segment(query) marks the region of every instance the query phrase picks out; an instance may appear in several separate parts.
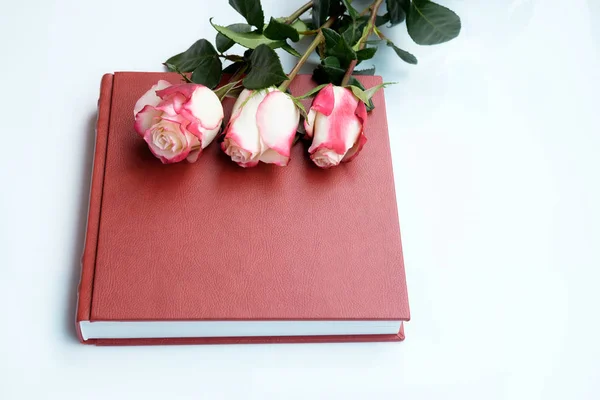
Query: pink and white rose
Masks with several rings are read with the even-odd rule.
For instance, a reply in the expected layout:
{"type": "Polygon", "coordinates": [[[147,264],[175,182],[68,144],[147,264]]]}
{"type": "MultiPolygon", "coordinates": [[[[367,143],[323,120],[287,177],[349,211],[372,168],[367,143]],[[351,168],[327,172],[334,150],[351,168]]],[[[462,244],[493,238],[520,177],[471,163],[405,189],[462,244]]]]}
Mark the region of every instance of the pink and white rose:
{"type": "Polygon", "coordinates": [[[367,117],[365,104],[356,97],[350,89],[330,84],[317,93],[304,124],[307,136],[313,139],[308,151],[313,162],[321,168],[329,168],[351,160],[356,157],[367,140],[364,134],[364,127],[367,117]]]}
{"type": "Polygon", "coordinates": [[[257,165],[259,161],[284,166],[289,162],[291,149],[298,126],[300,114],[294,103],[286,93],[274,88],[255,91],[246,89],[242,91],[233,108],[231,118],[226,128],[224,140],[221,145],[222,149],[234,162],[243,167],[252,167],[257,165]]]}
{"type": "Polygon", "coordinates": [[[195,162],[204,148],[210,144],[219,132],[224,115],[222,105],[214,92],[205,86],[191,83],[172,85],[168,81],[160,80],[137,101],[134,108],[135,123],[134,128],[147,143],[152,153],[164,163],[175,163],[185,159],[190,162],[195,162]]]}

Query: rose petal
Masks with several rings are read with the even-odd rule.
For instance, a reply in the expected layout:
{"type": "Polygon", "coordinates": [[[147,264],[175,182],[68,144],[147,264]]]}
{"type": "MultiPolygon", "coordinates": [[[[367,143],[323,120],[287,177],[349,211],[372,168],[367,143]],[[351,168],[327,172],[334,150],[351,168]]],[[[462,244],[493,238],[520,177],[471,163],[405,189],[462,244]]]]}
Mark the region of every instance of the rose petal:
{"type": "Polygon", "coordinates": [[[188,162],[192,163],[196,162],[202,151],[202,149],[200,141],[197,137],[190,133],[191,132],[186,131],[186,136],[190,149],[190,151],[186,159],[188,162]]]}
{"type": "Polygon", "coordinates": [[[150,105],[145,105],[135,116],[134,130],[143,137],[145,133],[150,127],[156,123],[162,112],[150,105]]]}
{"type": "Polygon", "coordinates": [[[167,121],[161,121],[150,128],[145,132],[144,139],[147,143],[152,153],[164,163],[174,163],[184,160],[188,155],[191,149],[190,143],[187,138],[185,130],[179,124],[167,121]],[[167,142],[166,149],[161,147],[156,141],[161,139],[167,142]]]}
{"type": "Polygon", "coordinates": [[[242,105],[244,105],[245,101],[252,95],[253,91],[254,90],[244,89],[240,94],[237,99],[232,109],[231,118],[232,119],[236,118],[240,111],[242,105]]]}
{"type": "Polygon", "coordinates": [[[226,138],[221,144],[221,147],[224,152],[231,157],[234,162],[243,167],[252,167],[257,165],[258,161],[257,157],[253,157],[252,153],[239,147],[239,146],[235,141],[230,138],[226,138]]]}
{"type": "Polygon", "coordinates": [[[332,88],[335,98],[335,106],[328,116],[319,112],[315,118],[313,130],[314,134],[313,141],[309,149],[309,153],[313,153],[319,148],[324,147],[330,149],[343,156],[350,149],[354,146],[362,130],[362,126],[361,122],[355,113],[357,109],[357,105],[358,101],[349,89],[336,86],[332,88]]]}
{"type": "Polygon", "coordinates": [[[298,110],[288,95],[280,91],[276,90],[269,93],[260,104],[257,111],[256,119],[260,136],[265,147],[272,149],[281,156],[289,158],[291,147],[297,130],[300,115],[298,110]]]}
{"type": "Polygon", "coordinates": [[[313,101],[311,108],[320,113],[329,116],[333,110],[337,100],[335,93],[334,87],[331,83],[322,89],[321,89],[313,101]]]}
{"type": "Polygon", "coordinates": [[[175,94],[165,99],[160,101],[160,103],[155,107],[158,109],[169,115],[176,115],[180,112],[183,105],[187,100],[186,97],[179,93],[175,93],[175,94]]]}
{"type": "Polygon", "coordinates": [[[312,160],[318,167],[323,168],[330,168],[338,165],[342,160],[343,156],[338,154],[334,151],[326,148],[320,148],[311,155],[312,160]]]}
{"type": "Polygon", "coordinates": [[[181,83],[183,84],[172,85],[168,87],[163,88],[156,93],[161,99],[165,99],[175,94],[179,94],[183,95],[186,99],[190,98],[197,87],[204,87],[203,85],[191,83],[181,83]]]}
{"type": "Polygon", "coordinates": [[[304,121],[304,125],[306,134],[309,138],[313,136],[314,124],[315,119],[317,114],[316,110],[315,110],[311,108],[307,116],[304,121]]]}
{"type": "Polygon", "coordinates": [[[354,159],[362,149],[367,140],[366,136],[364,134],[364,128],[367,117],[366,106],[362,101],[358,101],[357,107],[355,111],[355,114],[361,123],[361,131],[356,142],[352,148],[347,152],[342,161],[344,162],[348,162],[354,159]]]}
{"type": "Polygon", "coordinates": [[[251,153],[253,158],[259,156],[263,149],[261,143],[258,128],[256,122],[256,116],[259,105],[267,94],[266,90],[254,93],[243,100],[244,105],[237,110],[237,116],[231,119],[224,137],[232,140],[242,149],[251,153]]]}
{"type": "Polygon", "coordinates": [[[350,149],[348,151],[342,160],[342,162],[348,162],[353,160],[359,153],[362,149],[367,140],[366,136],[361,132],[355,145],[350,149]]]}
{"type": "Polygon", "coordinates": [[[224,116],[223,107],[216,94],[210,89],[201,85],[196,85],[195,89],[192,93],[187,102],[182,107],[189,112],[197,119],[205,130],[212,130],[219,127],[224,116]]]}
{"type": "Polygon", "coordinates": [[[355,110],[355,114],[359,119],[364,128],[367,118],[367,112],[366,108],[365,103],[357,99],[357,106],[355,110]]]}
{"type": "Polygon", "coordinates": [[[196,162],[199,157],[201,153],[201,149],[199,148],[191,151],[190,152],[186,158],[186,161],[192,163],[196,162]]]}
{"type": "Polygon", "coordinates": [[[279,166],[285,166],[289,163],[290,157],[280,154],[276,150],[272,149],[268,149],[260,155],[259,161],[269,164],[275,164],[279,166]]]}
{"type": "Polygon", "coordinates": [[[138,114],[144,107],[148,105],[153,106],[157,106],[161,100],[156,93],[172,85],[164,80],[159,80],[156,84],[151,87],[146,93],[139,98],[134,107],[134,116],[138,114]]]}

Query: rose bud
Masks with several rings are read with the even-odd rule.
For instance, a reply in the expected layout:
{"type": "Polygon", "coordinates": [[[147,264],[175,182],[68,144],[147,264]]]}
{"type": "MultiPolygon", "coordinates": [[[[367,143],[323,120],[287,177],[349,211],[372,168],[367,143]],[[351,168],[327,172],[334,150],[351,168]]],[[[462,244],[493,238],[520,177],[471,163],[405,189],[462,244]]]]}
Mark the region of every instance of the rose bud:
{"type": "Polygon", "coordinates": [[[234,105],[231,118],[226,128],[224,140],[221,145],[222,149],[234,162],[243,167],[252,167],[257,165],[259,161],[284,166],[289,163],[291,147],[298,127],[300,113],[294,103],[288,95],[274,88],[269,88],[257,91],[244,89],[234,105]]]}
{"type": "Polygon", "coordinates": [[[321,168],[327,168],[335,166],[342,162],[347,162],[356,157],[367,140],[363,132],[364,125],[367,117],[365,104],[355,96],[350,89],[329,84],[318,93],[313,102],[304,124],[307,136],[313,139],[308,151],[313,162],[321,168]]]}
{"type": "Polygon", "coordinates": [[[202,85],[189,83],[173,85],[166,81],[160,80],[136,102],[134,109],[135,122],[134,127],[147,143],[152,153],[164,163],[174,163],[186,159],[190,162],[195,162],[203,149],[211,143],[219,131],[224,114],[222,106],[216,94],[208,88],[202,85]]]}

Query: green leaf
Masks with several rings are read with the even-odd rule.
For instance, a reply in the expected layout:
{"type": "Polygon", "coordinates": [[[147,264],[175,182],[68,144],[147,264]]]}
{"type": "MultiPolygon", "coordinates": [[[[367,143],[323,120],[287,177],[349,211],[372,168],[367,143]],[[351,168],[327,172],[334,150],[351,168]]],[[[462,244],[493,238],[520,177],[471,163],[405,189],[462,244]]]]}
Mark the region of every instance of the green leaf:
{"type": "Polygon", "coordinates": [[[410,64],[416,65],[418,62],[417,58],[415,56],[408,52],[395,46],[393,42],[389,41],[388,40],[387,45],[387,46],[392,47],[398,56],[404,61],[410,64]]]}
{"type": "Polygon", "coordinates": [[[313,72],[313,80],[319,84],[326,83],[332,83],[338,85],[340,84],[346,71],[343,69],[331,66],[319,64],[313,72]]]}
{"type": "Polygon", "coordinates": [[[374,47],[369,47],[371,48],[364,48],[356,52],[357,59],[360,61],[371,59],[375,54],[378,48],[374,47]]]}
{"type": "Polygon", "coordinates": [[[229,4],[244,17],[249,24],[257,28],[259,34],[262,31],[264,23],[264,15],[260,1],[261,0],[229,0],[229,4]]]}
{"type": "Polygon", "coordinates": [[[353,49],[348,44],[345,39],[332,29],[325,28],[321,30],[325,38],[325,54],[328,56],[335,56],[340,62],[340,66],[343,68],[347,68],[351,61],[357,59],[357,56],[353,49]]]}
{"type": "Polygon", "coordinates": [[[354,21],[360,16],[357,10],[350,4],[351,0],[341,0],[348,11],[348,13],[352,19],[354,21]]]}
{"type": "Polygon", "coordinates": [[[163,63],[163,66],[164,64],[166,68],[167,66],[168,71],[173,72],[177,72],[178,70],[177,66],[174,64],[167,62],[172,59],[169,59],[169,60],[163,63]]]}
{"type": "Polygon", "coordinates": [[[355,70],[353,71],[353,75],[374,75],[376,70],[376,69],[373,65],[373,67],[360,70],[355,70]]]}
{"type": "Polygon", "coordinates": [[[302,57],[302,54],[301,54],[295,49],[291,46],[289,44],[285,43],[285,44],[281,46],[281,49],[285,50],[285,51],[294,56],[300,58],[302,57]]]}
{"type": "Polygon", "coordinates": [[[279,58],[273,49],[263,43],[255,49],[250,58],[250,71],[243,80],[244,86],[249,89],[260,89],[279,84],[288,78],[287,77],[282,68],[279,58]]]}
{"type": "Polygon", "coordinates": [[[342,33],[342,36],[350,46],[352,46],[357,43],[361,36],[366,22],[362,21],[352,22],[342,33]]]}
{"type": "Polygon", "coordinates": [[[191,72],[195,70],[205,57],[213,58],[218,56],[218,54],[211,43],[204,39],[200,39],[193,44],[189,49],[184,52],[170,58],[166,63],[176,66],[181,72],[191,72]]]}
{"type": "Polygon", "coordinates": [[[329,28],[324,28],[320,31],[322,31],[325,41],[326,46],[329,47],[333,47],[341,40],[341,36],[336,32],[333,30],[329,28]]]}
{"type": "MultiPolygon", "coordinates": [[[[302,20],[298,19],[290,25],[298,32],[304,32],[309,30],[308,26],[302,20]]],[[[302,39],[304,36],[305,35],[299,34],[299,38],[302,39]]]]}
{"type": "Polygon", "coordinates": [[[389,16],[389,19],[392,26],[396,25],[404,21],[406,17],[406,14],[409,10],[410,4],[410,0],[386,0],[386,4],[389,16]]]}
{"type": "Polygon", "coordinates": [[[375,25],[378,27],[387,23],[390,21],[390,14],[389,12],[383,15],[377,15],[375,22],[375,25]]]}
{"type": "Polygon", "coordinates": [[[178,54],[173,56],[163,63],[168,69],[169,71],[173,71],[176,72],[176,67],[181,61],[181,59],[184,53],[180,53],[178,54]]]}
{"type": "Polygon", "coordinates": [[[344,6],[340,0],[331,0],[330,3],[328,15],[330,17],[337,16],[341,16],[346,10],[345,6],[344,6]]]}
{"type": "Polygon", "coordinates": [[[312,21],[315,28],[316,29],[322,26],[326,21],[328,17],[330,5],[330,0],[313,0],[312,21]]]}
{"type": "Polygon", "coordinates": [[[185,73],[182,72],[178,69],[176,65],[165,62],[166,63],[162,63],[169,69],[167,70],[178,73],[186,83],[190,83],[192,82],[185,73]]]}
{"type": "Polygon", "coordinates": [[[357,98],[364,102],[366,104],[369,100],[366,96],[364,91],[356,86],[352,85],[349,86],[349,87],[357,98]]]}
{"type": "Polygon", "coordinates": [[[216,56],[211,57],[203,57],[200,62],[196,69],[192,73],[191,79],[194,83],[201,84],[208,87],[212,89],[218,85],[221,79],[222,71],[222,65],[221,60],[216,56]]]}
{"type": "Polygon", "coordinates": [[[212,26],[220,33],[242,46],[250,49],[254,49],[260,45],[265,44],[272,48],[276,48],[281,47],[285,44],[285,41],[275,41],[270,39],[266,37],[262,34],[255,31],[253,32],[237,32],[224,26],[213,24],[211,19],[212,26]]]}
{"type": "Polygon", "coordinates": [[[244,67],[247,63],[245,61],[243,62],[235,62],[229,65],[223,69],[223,73],[233,74],[237,72],[240,68],[244,67]]]}
{"type": "Polygon", "coordinates": [[[371,99],[376,92],[380,89],[395,83],[396,82],[385,82],[375,86],[367,90],[364,90],[358,87],[353,85],[349,86],[349,87],[357,98],[358,98],[366,104],[368,104],[371,99]]]}
{"type": "Polygon", "coordinates": [[[289,96],[296,106],[300,112],[300,113],[305,119],[307,116],[306,110],[305,108],[298,98],[291,96],[289,96]]]}
{"type": "Polygon", "coordinates": [[[338,68],[340,67],[340,63],[338,59],[334,56],[329,56],[324,59],[323,60],[324,65],[330,66],[338,68]]]}
{"type": "MultiPolygon", "coordinates": [[[[217,33],[215,43],[217,48],[219,52],[223,53],[231,48],[236,42],[232,40],[226,36],[221,33],[217,33]]],[[[226,28],[234,32],[239,33],[247,33],[251,31],[251,26],[247,24],[239,23],[233,24],[227,26],[226,28]]]]}
{"type": "Polygon", "coordinates": [[[304,94],[300,96],[296,96],[295,98],[301,100],[299,99],[304,99],[310,97],[314,95],[326,86],[329,84],[327,82],[326,84],[322,84],[310,90],[304,94]]]}
{"type": "Polygon", "coordinates": [[[215,90],[214,91],[214,92],[219,98],[221,100],[225,97],[241,83],[241,79],[236,81],[230,82],[225,85],[222,86],[215,90]]]}
{"type": "Polygon", "coordinates": [[[360,43],[367,40],[371,33],[371,31],[369,28],[369,24],[365,25],[362,32],[361,37],[357,43],[351,48],[355,51],[359,50],[359,43],[360,43]]]}
{"type": "Polygon", "coordinates": [[[459,16],[449,9],[428,0],[413,0],[407,16],[407,26],[408,32],[414,42],[420,45],[433,45],[443,43],[453,39],[459,35],[461,28],[461,22],[459,16]]]}
{"type": "MultiPolygon", "coordinates": [[[[351,76],[349,80],[348,87],[351,89],[352,86],[356,87],[364,91],[365,89],[361,82],[358,80],[353,76],[351,76]]],[[[366,105],[367,111],[370,111],[374,109],[374,104],[370,98],[368,102],[369,103],[365,103],[366,105]]]]}
{"type": "Polygon", "coordinates": [[[225,97],[229,97],[232,98],[237,99],[241,93],[244,89],[244,87],[242,86],[237,86],[226,93],[225,97]]]}
{"type": "Polygon", "coordinates": [[[383,83],[370,88],[364,92],[367,98],[370,100],[377,91],[388,86],[395,84],[397,84],[397,82],[385,82],[383,83]]]}
{"type": "Polygon", "coordinates": [[[294,42],[300,41],[299,35],[297,30],[292,26],[279,21],[271,17],[270,21],[268,25],[264,30],[263,34],[268,38],[274,40],[283,40],[290,39],[294,42]]]}

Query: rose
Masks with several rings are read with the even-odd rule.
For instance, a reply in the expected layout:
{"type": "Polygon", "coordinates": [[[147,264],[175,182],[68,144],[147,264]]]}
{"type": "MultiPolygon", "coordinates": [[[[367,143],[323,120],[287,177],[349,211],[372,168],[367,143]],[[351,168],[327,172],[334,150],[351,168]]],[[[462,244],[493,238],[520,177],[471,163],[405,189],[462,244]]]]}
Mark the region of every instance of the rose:
{"type": "Polygon", "coordinates": [[[222,105],[214,92],[205,86],[192,83],[173,85],[166,81],[160,80],[137,101],[134,108],[135,123],[134,127],[147,143],[152,153],[164,163],[174,163],[186,159],[190,162],[195,162],[203,149],[210,144],[220,130],[222,120],[224,115],[222,105]]]}
{"type": "Polygon", "coordinates": [[[231,118],[226,128],[224,140],[221,145],[222,149],[234,162],[243,167],[252,167],[257,165],[259,161],[284,166],[288,164],[290,157],[290,152],[299,122],[299,112],[294,103],[288,95],[274,88],[255,91],[244,89],[234,105],[231,118]]]}
{"type": "Polygon", "coordinates": [[[350,161],[357,156],[367,140],[363,132],[364,125],[367,117],[365,104],[354,96],[350,89],[329,84],[318,93],[313,102],[304,124],[307,135],[313,139],[308,151],[313,162],[321,168],[327,168],[335,166],[342,162],[350,161]]]}

